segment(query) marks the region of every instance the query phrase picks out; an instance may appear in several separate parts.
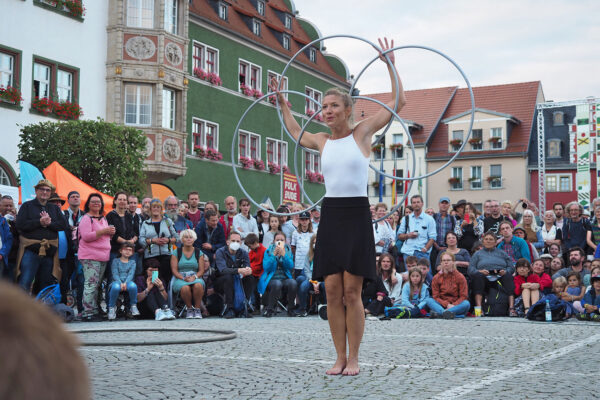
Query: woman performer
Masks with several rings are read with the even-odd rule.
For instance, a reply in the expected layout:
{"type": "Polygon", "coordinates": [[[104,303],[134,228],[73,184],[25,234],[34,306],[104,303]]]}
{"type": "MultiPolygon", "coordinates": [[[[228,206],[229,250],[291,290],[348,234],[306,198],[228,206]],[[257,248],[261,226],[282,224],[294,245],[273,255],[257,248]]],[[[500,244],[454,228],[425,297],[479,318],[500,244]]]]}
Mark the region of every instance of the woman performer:
{"type": "MultiPolygon", "coordinates": [[[[328,319],[337,357],[335,364],[326,373],[330,375],[355,375],[359,373],[358,352],[364,329],[364,309],[361,299],[363,279],[376,280],[374,237],[367,194],[368,170],[373,135],[388,123],[392,115],[386,108],[352,126],[353,103],[350,95],[334,88],[325,93],[322,104],[322,115],[332,134],[322,132],[314,134],[304,132],[300,143],[303,147],[319,151],[321,155],[326,194],[321,209],[321,220],[318,231],[314,257],[313,280],[324,280],[327,294],[328,319]],[[346,355],[346,340],[350,349],[346,355]]],[[[395,58],[393,52],[388,52],[389,64],[381,53],[379,58],[386,63],[392,83],[391,100],[387,105],[397,113],[405,105],[406,101],[401,81],[396,88],[395,73],[395,58]],[[395,102],[397,93],[399,97],[397,108],[395,102]]],[[[292,115],[284,97],[277,89],[278,83],[274,78],[271,82],[271,90],[276,92],[286,128],[297,141],[302,129],[292,115]]],[[[383,51],[395,46],[385,38],[385,46],[380,38],[379,43],[383,51]]]]}

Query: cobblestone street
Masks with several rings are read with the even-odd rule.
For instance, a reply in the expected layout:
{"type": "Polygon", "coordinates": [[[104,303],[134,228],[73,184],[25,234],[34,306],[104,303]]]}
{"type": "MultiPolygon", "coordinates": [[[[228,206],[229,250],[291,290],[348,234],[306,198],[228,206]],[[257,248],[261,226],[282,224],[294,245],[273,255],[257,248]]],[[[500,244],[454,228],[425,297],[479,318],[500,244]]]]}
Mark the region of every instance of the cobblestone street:
{"type": "MultiPolygon", "coordinates": [[[[597,344],[600,339],[599,325],[571,320],[563,323],[536,323],[514,318],[485,318],[448,321],[442,320],[413,320],[367,321],[361,352],[361,374],[357,377],[325,376],[324,371],[333,364],[335,357],[327,322],[316,317],[302,318],[275,317],[270,319],[256,318],[225,320],[215,318],[166,322],[134,321],[70,324],[71,329],[134,328],[189,328],[234,330],[239,336],[232,340],[197,344],[174,345],[82,347],[81,352],[89,365],[96,399],[382,399],[386,398],[437,399],[498,399],[597,398],[597,378],[588,378],[597,371],[597,344]]],[[[135,332],[124,334],[108,333],[93,337],[100,340],[147,339],[161,335],[166,339],[189,338],[189,333],[161,332],[135,332]]]]}

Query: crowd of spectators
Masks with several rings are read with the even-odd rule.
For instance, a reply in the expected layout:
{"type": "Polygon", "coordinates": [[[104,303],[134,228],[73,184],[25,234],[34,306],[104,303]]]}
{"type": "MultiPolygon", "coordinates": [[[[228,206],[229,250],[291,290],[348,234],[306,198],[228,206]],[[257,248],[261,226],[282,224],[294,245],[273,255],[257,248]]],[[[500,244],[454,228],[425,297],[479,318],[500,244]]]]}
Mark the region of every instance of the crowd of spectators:
{"type": "MultiPolygon", "coordinates": [[[[79,192],[71,191],[65,200],[56,195],[53,183],[42,179],[35,187],[36,198],[22,204],[18,211],[11,196],[0,197],[0,262],[2,278],[12,281],[33,296],[54,283],[60,287],[61,301],[76,310],[76,319],[87,321],[137,317],[164,320],[181,318],[273,316],[280,311],[299,318],[315,312],[326,318],[326,292],[323,283],[312,280],[312,261],[320,217],[319,207],[288,203],[277,206],[277,213],[297,212],[292,218],[273,215],[273,207],[266,203],[253,215],[250,200],[225,196],[223,213],[214,201],[200,202],[199,192],[190,192],[185,200],[170,196],[165,199],[138,198],[121,191],[115,194],[113,204],[106,205],[101,194],[90,194],[82,207],[79,192]]],[[[589,216],[578,202],[553,204],[552,209],[540,213],[532,202],[522,198],[518,202],[487,200],[482,211],[464,199],[452,204],[448,197],[440,197],[437,209],[424,206],[422,196],[414,195],[407,206],[382,219],[389,211],[384,202],[371,206],[377,261],[377,279],[364,282],[362,300],[368,320],[392,315],[397,318],[461,318],[467,316],[527,316],[538,303],[551,299],[567,305],[566,317],[600,321],[600,199],[593,202],[589,216]]]]}

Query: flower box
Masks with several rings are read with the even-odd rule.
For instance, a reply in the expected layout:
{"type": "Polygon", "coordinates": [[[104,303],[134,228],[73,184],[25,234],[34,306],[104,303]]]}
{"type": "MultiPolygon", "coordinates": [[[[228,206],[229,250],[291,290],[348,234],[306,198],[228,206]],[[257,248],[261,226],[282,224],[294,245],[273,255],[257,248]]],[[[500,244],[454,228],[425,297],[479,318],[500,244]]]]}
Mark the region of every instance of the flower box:
{"type": "Polygon", "coordinates": [[[453,147],[458,147],[462,145],[463,141],[459,139],[454,139],[449,141],[450,145],[455,146],[453,147]]]}
{"type": "MultiPolygon", "coordinates": [[[[272,95],[268,97],[268,102],[272,104],[273,105],[277,105],[276,95],[272,95]]],[[[287,103],[288,108],[292,108],[290,107],[292,106],[290,102],[286,100],[286,105],[287,103]]]]}
{"type": "Polygon", "coordinates": [[[502,139],[501,137],[495,136],[489,138],[489,142],[493,143],[497,143],[501,141],[502,139]]]}
{"type": "Polygon", "coordinates": [[[448,179],[448,182],[451,184],[456,184],[460,182],[461,181],[460,178],[456,177],[452,177],[448,179]]]}
{"type": "MultiPolygon", "coordinates": [[[[320,122],[323,122],[324,120],[323,116],[319,113],[318,115],[313,118],[313,120],[316,120],[320,122]]],[[[310,117],[312,117],[315,113],[315,111],[310,109],[309,108],[306,112],[306,115],[310,117]]]]}
{"type": "Polygon", "coordinates": [[[469,182],[473,182],[478,180],[480,179],[476,177],[472,177],[468,179],[469,182]]]}
{"type": "Polygon", "coordinates": [[[23,99],[20,90],[17,88],[9,85],[5,88],[0,85],[0,101],[11,104],[15,105],[20,106],[23,99]]]}
{"type": "Polygon", "coordinates": [[[68,120],[77,120],[83,113],[82,109],[77,103],[73,103],[68,101],[62,102],[54,102],[53,112],[59,119],[68,120]]]}
{"type": "Polygon", "coordinates": [[[83,4],[82,0],[60,0],[62,3],[67,9],[72,16],[80,18],[84,16],[86,10],[83,4]]]}
{"type": "Polygon", "coordinates": [[[265,165],[263,161],[261,160],[253,160],[254,166],[254,168],[261,171],[265,169],[265,165]]]}
{"type": "Polygon", "coordinates": [[[202,80],[206,81],[216,86],[220,86],[222,85],[222,81],[218,74],[211,72],[207,72],[200,68],[194,68],[193,72],[194,76],[195,76],[202,80]]]}
{"type": "Polygon", "coordinates": [[[401,149],[403,148],[403,144],[401,143],[395,143],[390,145],[390,149],[393,150],[401,149]]]}
{"type": "Polygon", "coordinates": [[[281,170],[280,166],[277,164],[272,162],[268,162],[267,167],[269,171],[269,173],[274,174],[278,174],[281,170]]]}
{"type": "Polygon", "coordinates": [[[480,138],[470,138],[468,142],[473,145],[477,145],[482,143],[482,139],[480,138]]]}
{"type": "Polygon", "coordinates": [[[502,178],[499,176],[488,176],[487,179],[487,181],[491,183],[492,182],[496,180],[500,180],[502,178]]]}
{"type": "Polygon", "coordinates": [[[306,171],[306,177],[310,182],[317,183],[323,183],[324,181],[323,175],[317,172],[306,171]]]}
{"type": "Polygon", "coordinates": [[[239,161],[244,169],[249,169],[253,167],[254,165],[254,160],[248,157],[240,157],[239,161]]]}
{"type": "Polygon", "coordinates": [[[205,158],[207,154],[207,152],[206,148],[202,147],[196,147],[194,150],[197,156],[203,158],[205,158]]]}
{"type": "Polygon", "coordinates": [[[240,84],[240,89],[244,95],[251,97],[253,96],[254,89],[251,87],[244,84],[240,84]]]}
{"type": "Polygon", "coordinates": [[[371,183],[372,186],[376,188],[379,188],[380,184],[380,182],[379,181],[375,181],[371,183]]]}
{"type": "Polygon", "coordinates": [[[217,150],[212,148],[208,148],[205,157],[211,160],[218,161],[222,160],[223,156],[222,153],[217,150]]]}

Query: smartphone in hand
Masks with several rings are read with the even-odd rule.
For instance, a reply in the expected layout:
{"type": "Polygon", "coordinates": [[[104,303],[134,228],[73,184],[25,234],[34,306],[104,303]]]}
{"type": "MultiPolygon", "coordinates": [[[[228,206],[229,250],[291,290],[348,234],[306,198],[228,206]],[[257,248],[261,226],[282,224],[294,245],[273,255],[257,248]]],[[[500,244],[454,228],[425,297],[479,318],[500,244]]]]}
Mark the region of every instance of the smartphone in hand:
{"type": "Polygon", "coordinates": [[[158,278],[158,271],[153,271],[152,274],[152,282],[155,282],[158,278]]]}
{"type": "Polygon", "coordinates": [[[467,212],[467,214],[465,214],[465,221],[468,225],[470,222],[470,216],[467,212]]]}

